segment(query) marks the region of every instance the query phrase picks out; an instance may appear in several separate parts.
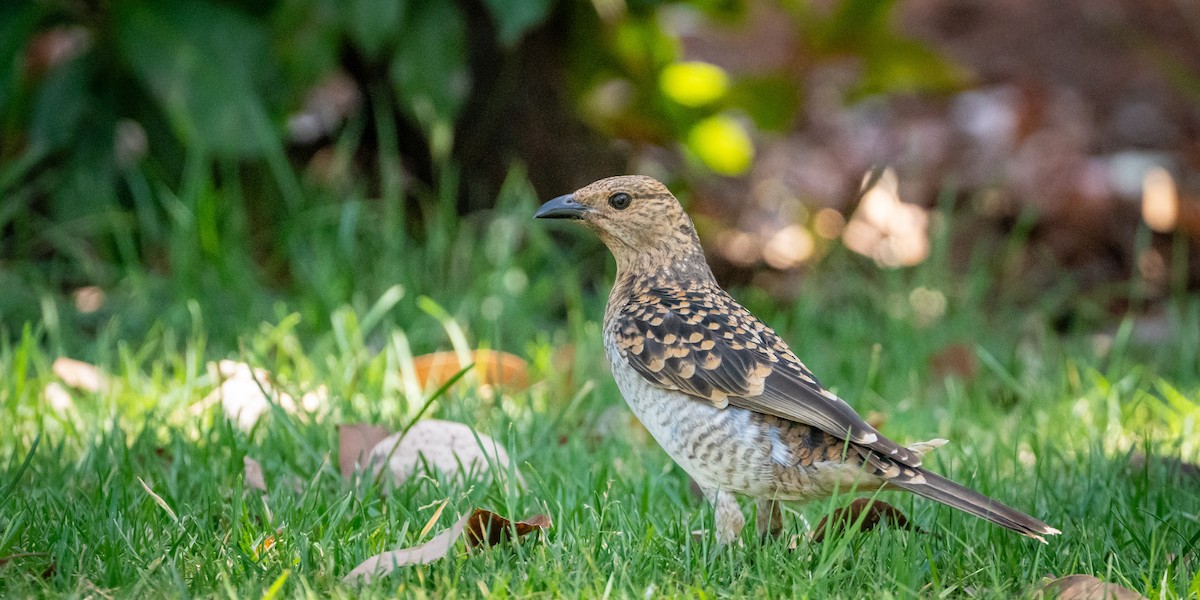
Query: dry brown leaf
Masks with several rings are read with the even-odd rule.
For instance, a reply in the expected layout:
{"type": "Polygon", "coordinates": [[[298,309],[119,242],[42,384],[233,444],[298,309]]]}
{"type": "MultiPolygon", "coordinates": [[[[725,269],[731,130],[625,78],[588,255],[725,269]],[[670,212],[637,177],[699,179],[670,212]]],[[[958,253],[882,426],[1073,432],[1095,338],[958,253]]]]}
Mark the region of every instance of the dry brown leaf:
{"type": "Polygon", "coordinates": [[[65,357],[59,357],[53,363],[52,370],[57,377],[63,381],[67,386],[84,391],[95,393],[105,391],[108,387],[108,375],[95,366],[85,362],[65,357]]]}
{"type": "Polygon", "coordinates": [[[866,531],[874,529],[883,521],[903,529],[921,531],[920,529],[912,525],[901,511],[895,507],[882,501],[859,498],[851,502],[848,506],[836,509],[832,515],[828,515],[821,520],[815,528],[811,537],[811,542],[818,543],[824,540],[830,528],[837,532],[842,531],[862,518],[861,531],[866,531]]]}
{"type": "Polygon", "coordinates": [[[246,488],[258,490],[264,493],[268,493],[268,490],[260,463],[246,455],[244,458],[244,483],[246,488]]]}
{"type": "Polygon", "coordinates": [[[485,474],[493,465],[502,470],[508,469],[510,460],[503,447],[487,435],[476,432],[465,424],[445,420],[427,419],[416,422],[403,437],[398,433],[390,436],[380,442],[371,450],[368,462],[378,474],[386,465],[393,484],[400,485],[424,465],[447,474],[464,473],[485,474]]]}
{"type": "Polygon", "coordinates": [[[358,423],[352,424],[338,425],[339,439],[339,468],[343,478],[349,479],[357,468],[367,465],[372,450],[392,433],[384,428],[367,424],[358,423]]]}
{"type": "Polygon", "coordinates": [[[1041,598],[1055,598],[1059,600],[1141,600],[1146,599],[1143,595],[1116,584],[1105,582],[1091,575],[1080,575],[1076,574],[1056,579],[1043,586],[1034,597],[1041,598]]]}
{"type": "Polygon", "coordinates": [[[484,509],[475,509],[467,523],[467,543],[470,548],[481,546],[493,546],[511,539],[513,534],[518,538],[531,532],[547,529],[552,526],[550,516],[543,514],[536,514],[522,521],[513,522],[502,516],[484,509]]]}
{"type": "Polygon", "coordinates": [[[515,523],[495,513],[482,509],[477,509],[471,513],[458,519],[452,526],[421,545],[382,553],[366,559],[342,579],[346,583],[362,582],[368,583],[377,576],[384,576],[401,567],[431,563],[445,557],[466,530],[468,548],[496,545],[512,538],[513,530],[518,538],[531,532],[546,529],[552,525],[549,516],[540,514],[515,523]]]}
{"type": "MultiPolygon", "coordinates": [[[[529,385],[528,364],[524,359],[511,353],[491,350],[476,350],[471,353],[470,362],[474,363],[473,371],[481,384],[501,387],[511,390],[522,390],[529,385]]],[[[458,354],[452,350],[427,354],[414,358],[413,363],[417,381],[427,388],[435,388],[444,384],[460,371],[464,365],[460,362],[458,354]]]]}

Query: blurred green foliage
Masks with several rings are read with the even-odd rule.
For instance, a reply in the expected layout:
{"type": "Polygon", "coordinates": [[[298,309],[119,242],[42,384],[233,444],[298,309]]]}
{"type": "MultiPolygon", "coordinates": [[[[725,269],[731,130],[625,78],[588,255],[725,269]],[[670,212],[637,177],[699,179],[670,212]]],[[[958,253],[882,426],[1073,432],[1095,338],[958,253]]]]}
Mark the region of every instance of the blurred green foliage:
{"type": "MultiPolygon", "coordinates": [[[[402,270],[428,267],[410,259],[418,246],[443,263],[462,212],[495,207],[497,194],[517,163],[563,187],[604,168],[602,161],[562,174],[562,164],[549,164],[574,123],[597,138],[576,143],[599,150],[604,136],[680,149],[697,170],[737,176],[751,166],[757,130],[787,129],[800,108],[802,71],[745,77],[702,63],[687,62],[664,13],[679,10],[713,22],[740,23],[748,3],[700,0],[660,2],[369,0],[115,0],[107,2],[20,0],[0,4],[0,282],[13,292],[0,299],[0,317],[15,324],[45,315],[48,301],[88,284],[142,298],[149,322],[161,306],[184,306],[183,300],[269,306],[273,294],[304,288],[326,310],[348,300],[355,289],[422,279],[402,270]],[[310,139],[289,135],[289,119],[306,110],[315,89],[338,75],[351,82],[358,100],[310,139]]],[[[891,32],[889,2],[842,0],[819,10],[803,0],[781,2],[816,61],[850,56],[861,62],[862,92],[942,88],[957,83],[957,71],[926,49],[891,32]]]]}

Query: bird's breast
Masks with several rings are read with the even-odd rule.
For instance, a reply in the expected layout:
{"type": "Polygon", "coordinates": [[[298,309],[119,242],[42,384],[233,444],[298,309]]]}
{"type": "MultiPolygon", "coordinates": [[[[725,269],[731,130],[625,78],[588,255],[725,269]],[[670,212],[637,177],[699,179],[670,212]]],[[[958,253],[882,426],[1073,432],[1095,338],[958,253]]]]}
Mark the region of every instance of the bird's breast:
{"type": "Polygon", "coordinates": [[[622,357],[613,337],[605,334],[605,347],[617,385],[630,408],[649,432],[672,459],[703,487],[721,489],[759,497],[775,497],[783,499],[803,499],[824,494],[828,477],[840,478],[835,471],[841,471],[840,448],[830,446],[824,433],[808,426],[781,420],[736,407],[718,408],[709,402],[654,385],[643,377],[622,357]]]}

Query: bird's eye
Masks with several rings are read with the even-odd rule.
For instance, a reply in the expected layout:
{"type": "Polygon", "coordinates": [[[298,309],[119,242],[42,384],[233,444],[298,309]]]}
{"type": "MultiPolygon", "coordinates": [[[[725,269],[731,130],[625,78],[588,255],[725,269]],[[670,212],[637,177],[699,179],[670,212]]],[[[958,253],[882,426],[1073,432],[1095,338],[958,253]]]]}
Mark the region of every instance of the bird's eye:
{"type": "Polygon", "coordinates": [[[609,204],[614,208],[619,210],[623,210],[629,206],[632,201],[632,198],[630,194],[622,192],[618,192],[611,195],[608,200],[609,204]]]}

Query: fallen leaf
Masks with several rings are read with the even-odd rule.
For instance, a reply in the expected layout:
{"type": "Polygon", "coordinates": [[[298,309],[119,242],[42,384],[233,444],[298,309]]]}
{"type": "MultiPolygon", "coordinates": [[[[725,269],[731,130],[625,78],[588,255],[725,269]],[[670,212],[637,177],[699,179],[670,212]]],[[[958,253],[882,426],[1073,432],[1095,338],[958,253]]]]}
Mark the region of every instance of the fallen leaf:
{"type": "Polygon", "coordinates": [[[509,466],[510,460],[504,449],[492,438],[458,422],[433,419],[420,420],[404,434],[394,434],[381,441],[371,450],[368,462],[377,474],[383,470],[385,463],[395,485],[401,484],[423,465],[446,474],[465,473],[484,474],[493,466],[505,471],[509,466]]]}
{"type": "MultiPolygon", "coordinates": [[[[263,555],[276,545],[276,539],[275,535],[267,535],[254,549],[254,558],[256,561],[261,559],[263,555]]],[[[277,534],[283,532],[281,527],[277,532],[277,534]]]]}
{"type": "Polygon", "coordinates": [[[244,459],[244,483],[247,488],[258,490],[266,494],[268,490],[261,466],[255,459],[245,456],[244,459]]]}
{"type": "Polygon", "coordinates": [[[84,391],[95,393],[105,391],[108,387],[108,376],[97,367],[85,362],[65,357],[59,357],[53,363],[52,370],[57,377],[63,381],[67,386],[84,391]]]}
{"type": "Polygon", "coordinates": [[[815,543],[819,543],[824,540],[830,528],[837,532],[842,531],[862,518],[861,531],[868,531],[874,529],[882,522],[887,522],[902,529],[920,531],[920,529],[910,524],[908,520],[899,509],[882,501],[859,498],[851,502],[848,506],[836,509],[833,513],[822,518],[814,530],[810,540],[815,543]]]}
{"type": "Polygon", "coordinates": [[[467,547],[493,546],[511,539],[514,532],[518,538],[531,532],[547,529],[552,525],[548,515],[539,514],[522,521],[514,523],[495,513],[482,509],[476,509],[471,513],[460,518],[450,527],[424,543],[417,546],[385,552],[367,559],[357,566],[342,579],[346,583],[361,582],[368,583],[375,577],[384,576],[401,567],[431,563],[445,557],[458,539],[467,531],[467,547]]]}
{"type": "Polygon", "coordinates": [[[475,509],[467,523],[467,541],[468,547],[474,548],[482,545],[493,546],[511,539],[514,533],[517,538],[532,532],[547,529],[552,525],[550,517],[544,514],[536,514],[522,521],[513,522],[506,518],[493,512],[482,509],[475,509]]]}
{"type": "Polygon", "coordinates": [[[229,360],[222,360],[215,364],[209,363],[210,371],[222,380],[221,384],[193,408],[193,412],[201,412],[219,401],[227,417],[234,421],[241,430],[250,430],[263,415],[270,411],[271,403],[276,401],[285,412],[293,413],[301,409],[312,413],[326,402],[327,392],[323,386],[302,395],[299,403],[288,393],[276,390],[273,385],[271,374],[263,369],[255,368],[245,363],[229,360]]]}
{"type": "Polygon", "coordinates": [[[47,403],[56,411],[61,413],[66,411],[73,407],[73,400],[70,394],[64,386],[57,382],[50,382],[43,388],[43,396],[47,403]]]}
{"type": "Polygon", "coordinates": [[[78,311],[83,314],[89,314],[98,311],[103,305],[105,298],[105,294],[103,290],[96,286],[86,286],[73,291],[74,303],[78,311]]]}
{"type": "Polygon", "coordinates": [[[884,413],[877,411],[870,411],[867,415],[865,419],[868,425],[878,430],[882,428],[886,421],[886,416],[884,413]]]}
{"type": "MultiPolygon", "coordinates": [[[[474,363],[473,371],[481,384],[501,387],[512,390],[520,390],[529,386],[528,363],[522,358],[510,353],[491,350],[474,350],[471,355],[469,364],[474,363]]],[[[452,350],[421,355],[413,359],[413,365],[417,380],[427,388],[439,387],[448,381],[465,366],[460,360],[458,354],[452,350]]]]}
{"type": "Polygon", "coordinates": [[[1105,582],[1093,576],[1076,574],[1056,579],[1047,583],[1035,594],[1035,598],[1055,598],[1059,600],[1143,600],[1145,596],[1116,584],[1105,582]]]}
{"type": "Polygon", "coordinates": [[[349,479],[357,468],[367,465],[372,449],[391,434],[389,430],[373,425],[358,423],[338,426],[339,440],[339,468],[343,478],[349,479]]]}
{"type": "Polygon", "coordinates": [[[971,346],[961,343],[953,343],[944,347],[929,358],[929,366],[936,378],[943,379],[952,376],[962,380],[972,380],[978,371],[978,361],[971,346]]]}

